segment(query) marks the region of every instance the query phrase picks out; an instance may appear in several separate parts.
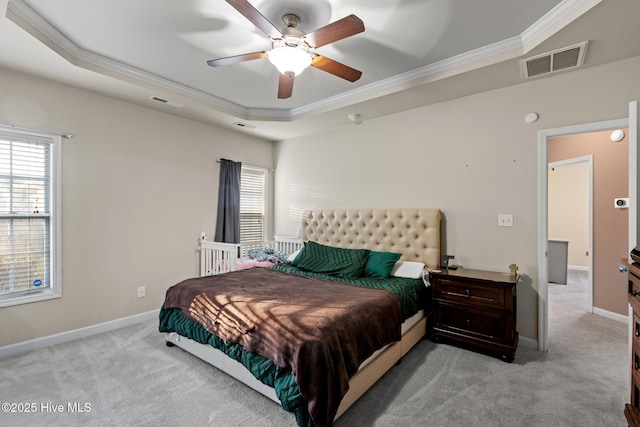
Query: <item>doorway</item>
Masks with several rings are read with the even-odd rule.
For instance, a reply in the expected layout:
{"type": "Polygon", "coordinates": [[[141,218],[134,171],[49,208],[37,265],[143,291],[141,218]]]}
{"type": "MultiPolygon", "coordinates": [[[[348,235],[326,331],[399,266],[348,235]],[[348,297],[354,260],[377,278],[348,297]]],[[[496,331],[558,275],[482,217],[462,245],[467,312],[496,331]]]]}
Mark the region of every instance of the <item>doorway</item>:
{"type": "MultiPolygon", "coordinates": [[[[539,210],[538,221],[539,225],[538,234],[538,289],[539,293],[538,316],[538,347],[540,351],[548,351],[548,266],[547,262],[548,240],[548,202],[547,198],[548,180],[548,161],[549,139],[556,137],[583,134],[630,127],[630,133],[628,154],[629,162],[629,181],[628,194],[635,196],[637,189],[635,181],[637,156],[637,140],[636,129],[637,103],[633,102],[630,107],[631,122],[628,118],[622,119],[605,121],[540,131],[538,135],[539,183],[538,202],[539,210]]],[[[629,206],[629,244],[636,242],[636,198],[631,196],[629,206]]],[[[618,320],[627,319],[622,314],[618,320]]]]}
{"type": "MultiPolygon", "coordinates": [[[[561,303],[590,313],[593,311],[593,266],[592,259],[593,247],[593,155],[557,160],[549,163],[548,174],[548,269],[549,297],[561,303]]],[[[550,152],[554,152],[554,139],[550,141],[550,152]]],[[[558,157],[550,154],[551,158],[558,157]]],[[[562,143],[556,139],[555,143],[562,143]]]]}

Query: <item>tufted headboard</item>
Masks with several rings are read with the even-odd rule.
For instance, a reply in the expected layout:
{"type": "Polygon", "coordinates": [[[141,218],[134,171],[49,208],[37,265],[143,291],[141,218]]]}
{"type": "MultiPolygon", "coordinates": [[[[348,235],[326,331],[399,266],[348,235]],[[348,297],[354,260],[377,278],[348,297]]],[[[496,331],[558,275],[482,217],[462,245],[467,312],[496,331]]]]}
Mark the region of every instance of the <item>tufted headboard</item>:
{"type": "Polygon", "coordinates": [[[440,209],[422,208],[412,209],[342,209],[305,211],[302,216],[302,241],[311,241],[330,246],[352,249],[362,248],[377,251],[401,253],[401,260],[423,262],[428,268],[438,268],[440,263],[440,231],[441,213],[440,209]]]}

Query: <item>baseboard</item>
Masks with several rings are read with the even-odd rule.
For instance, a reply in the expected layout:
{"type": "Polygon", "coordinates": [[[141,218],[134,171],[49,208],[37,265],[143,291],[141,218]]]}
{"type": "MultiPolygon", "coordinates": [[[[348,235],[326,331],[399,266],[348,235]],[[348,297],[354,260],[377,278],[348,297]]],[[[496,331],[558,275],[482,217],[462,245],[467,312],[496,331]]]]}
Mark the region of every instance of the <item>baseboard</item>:
{"type": "Polygon", "coordinates": [[[538,342],[537,340],[526,337],[520,336],[519,339],[519,346],[520,346],[531,349],[538,350],[538,342]]]}
{"type": "Polygon", "coordinates": [[[593,313],[603,317],[627,324],[628,322],[628,316],[598,308],[597,307],[593,307],[593,313]]]}
{"type": "Polygon", "coordinates": [[[587,266],[568,265],[567,268],[568,270],[583,271],[589,271],[589,267],[587,266]]]}
{"type": "Polygon", "coordinates": [[[155,310],[134,315],[90,326],[47,336],[0,347],[0,359],[17,355],[38,349],[62,343],[108,331],[131,325],[143,321],[158,318],[159,310],[155,310]]]}

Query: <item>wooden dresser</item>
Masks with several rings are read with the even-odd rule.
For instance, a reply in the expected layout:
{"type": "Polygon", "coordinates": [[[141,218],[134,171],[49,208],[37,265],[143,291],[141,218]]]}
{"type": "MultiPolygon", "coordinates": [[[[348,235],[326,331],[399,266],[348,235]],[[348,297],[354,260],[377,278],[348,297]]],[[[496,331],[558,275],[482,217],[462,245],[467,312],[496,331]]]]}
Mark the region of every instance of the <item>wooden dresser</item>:
{"type": "Polygon", "coordinates": [[[432,286],[434,327],[433,332],[434,341],[448,341],[478,351],[498,357],[507,362],[513,362],[519,338],[516,328],[516,285],[520,276],[512,277],[507,273],[500,273],[488,271],[459,268],[455,270],[446,270],[429,273],[432,286]]]}
{"type": "Polygon", "coordinates": [[[630,403],[625,405],[625,416],[629,425],[633,427],[640,426],[640,264],[634,263],[628,265],[628,300],[633,310],[632,331],[631,383],[630,403]]]}

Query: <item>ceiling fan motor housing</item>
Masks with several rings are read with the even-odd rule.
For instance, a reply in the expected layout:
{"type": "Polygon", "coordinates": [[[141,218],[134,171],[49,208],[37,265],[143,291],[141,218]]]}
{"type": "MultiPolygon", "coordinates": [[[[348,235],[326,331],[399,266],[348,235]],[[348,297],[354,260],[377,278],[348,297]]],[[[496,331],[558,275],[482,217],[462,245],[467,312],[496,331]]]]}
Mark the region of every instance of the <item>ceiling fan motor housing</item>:
{"type": "Polygon", "coordinates": [[[300,20],[298,16],[294,14],[285,14],[282,18],[282,20],[286,27],[292,28],[296,28],[299,24],[300,20]]]}

